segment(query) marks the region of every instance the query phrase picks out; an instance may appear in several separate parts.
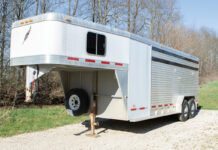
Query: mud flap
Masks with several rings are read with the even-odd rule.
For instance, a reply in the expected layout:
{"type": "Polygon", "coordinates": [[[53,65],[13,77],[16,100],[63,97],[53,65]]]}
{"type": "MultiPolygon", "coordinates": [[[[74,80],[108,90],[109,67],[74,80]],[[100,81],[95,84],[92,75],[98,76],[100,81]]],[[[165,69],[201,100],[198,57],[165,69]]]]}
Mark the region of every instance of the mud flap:
{"type": "Polygon", "coordinates": [[[51,71],[52,68],[48,66],[44,66],[34,65],[32,66],[27,66],[26,69],[26,87],[25,89],[26,93],[25,102],[32,102],[37,89],[37,87],[38,83],[36,82],[38,78],[47,73],[50,71],[51,71]]]}

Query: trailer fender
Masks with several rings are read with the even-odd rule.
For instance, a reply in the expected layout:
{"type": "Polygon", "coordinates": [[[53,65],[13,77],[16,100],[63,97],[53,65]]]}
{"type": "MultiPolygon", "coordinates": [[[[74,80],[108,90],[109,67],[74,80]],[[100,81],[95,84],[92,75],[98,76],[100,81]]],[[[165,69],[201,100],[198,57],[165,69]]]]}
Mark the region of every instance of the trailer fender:
{"type": "Polygon", "coordinates": [[[175,106],[176,112],[181,113],[182,111],[182,105],[184,98],[185,97],[181,95],[179,96],[174,96],[173,99],[173,105],[175,106]]]}

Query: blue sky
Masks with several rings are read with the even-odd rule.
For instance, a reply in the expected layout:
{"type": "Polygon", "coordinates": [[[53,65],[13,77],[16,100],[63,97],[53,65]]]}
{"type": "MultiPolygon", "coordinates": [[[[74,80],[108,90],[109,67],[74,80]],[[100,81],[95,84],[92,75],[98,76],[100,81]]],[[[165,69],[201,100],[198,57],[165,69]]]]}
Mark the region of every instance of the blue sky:
{"type": "Polygon", "coordinates": [[[178,6],[181,12],[183,19],[182,21],[186,26],[196,28],[194,29],[198,29],[203,26],[207,27],[212,29],[218,33],[218,0],[178,0],[178,6]]]}

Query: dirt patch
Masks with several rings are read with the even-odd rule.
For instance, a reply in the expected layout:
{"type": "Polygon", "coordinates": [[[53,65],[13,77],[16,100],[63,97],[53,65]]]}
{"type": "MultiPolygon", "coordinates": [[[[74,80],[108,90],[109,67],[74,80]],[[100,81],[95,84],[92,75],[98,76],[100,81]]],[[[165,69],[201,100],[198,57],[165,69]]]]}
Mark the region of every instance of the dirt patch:
{"type": "Polygon", "coordinates": [[[185,122],[178,122],[175,117],[171,116],[136,123],[132,123],[123,121],[109,120],[103,120],[100,122],[100,126],[97,130],[97,132],[100,136],[96,138],[86,136],[89,132],[88,126],[90,125],[88,121],[78,124],[64,126],[49,130],[25,134],[7,138],[0,138],[0,146],[1,150],[16,149],[28,150],[32,149],[36,150],[47,149],[66,149],[81,150],[92,149],[96,150],[109,149],[129,150],[144,149],[168,149],[166,150],[175,149],[187,150],[194,149],[203,149],[201,150],[209,149],[213,150],[218,148],[218,111],[201,110],[196,117],[185,122]]]}
{"type": "Polygon", "coordinates": [[[209,82],[215,81],[218,80],[218,72],[214,72],[209,75],[200,77],[199,82],[200,80],[200,85],[205,84],[209,82]]]}

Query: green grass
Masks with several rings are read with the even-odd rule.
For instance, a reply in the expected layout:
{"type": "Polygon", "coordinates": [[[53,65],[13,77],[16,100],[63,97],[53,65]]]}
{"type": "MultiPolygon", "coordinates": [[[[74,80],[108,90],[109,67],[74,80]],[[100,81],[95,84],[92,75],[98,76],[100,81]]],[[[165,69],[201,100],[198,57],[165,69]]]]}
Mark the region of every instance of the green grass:
{"type": "Polygon", "coordinates": [[[204,109],[209,109],[218,110],[218,81],[213,81],[215,82],[212,82],[205,84],[200,87],[199,96],[199,105],[204,109]]]}
{"type": "Polygon", "coordinates": [[[46,106],[42,108],[27,108],[15,109],[9,112],[3,117],[1,117],[7,110],[3,109],[0,109],[0,133],[0,137],[6,137],[24,133],[43,130],[69,124],[81,122],[88,119],[88,117],[87,116],[73,117],[67,114],[64,107],[60,106],[56,106],[50,107],[46,106]]]}

